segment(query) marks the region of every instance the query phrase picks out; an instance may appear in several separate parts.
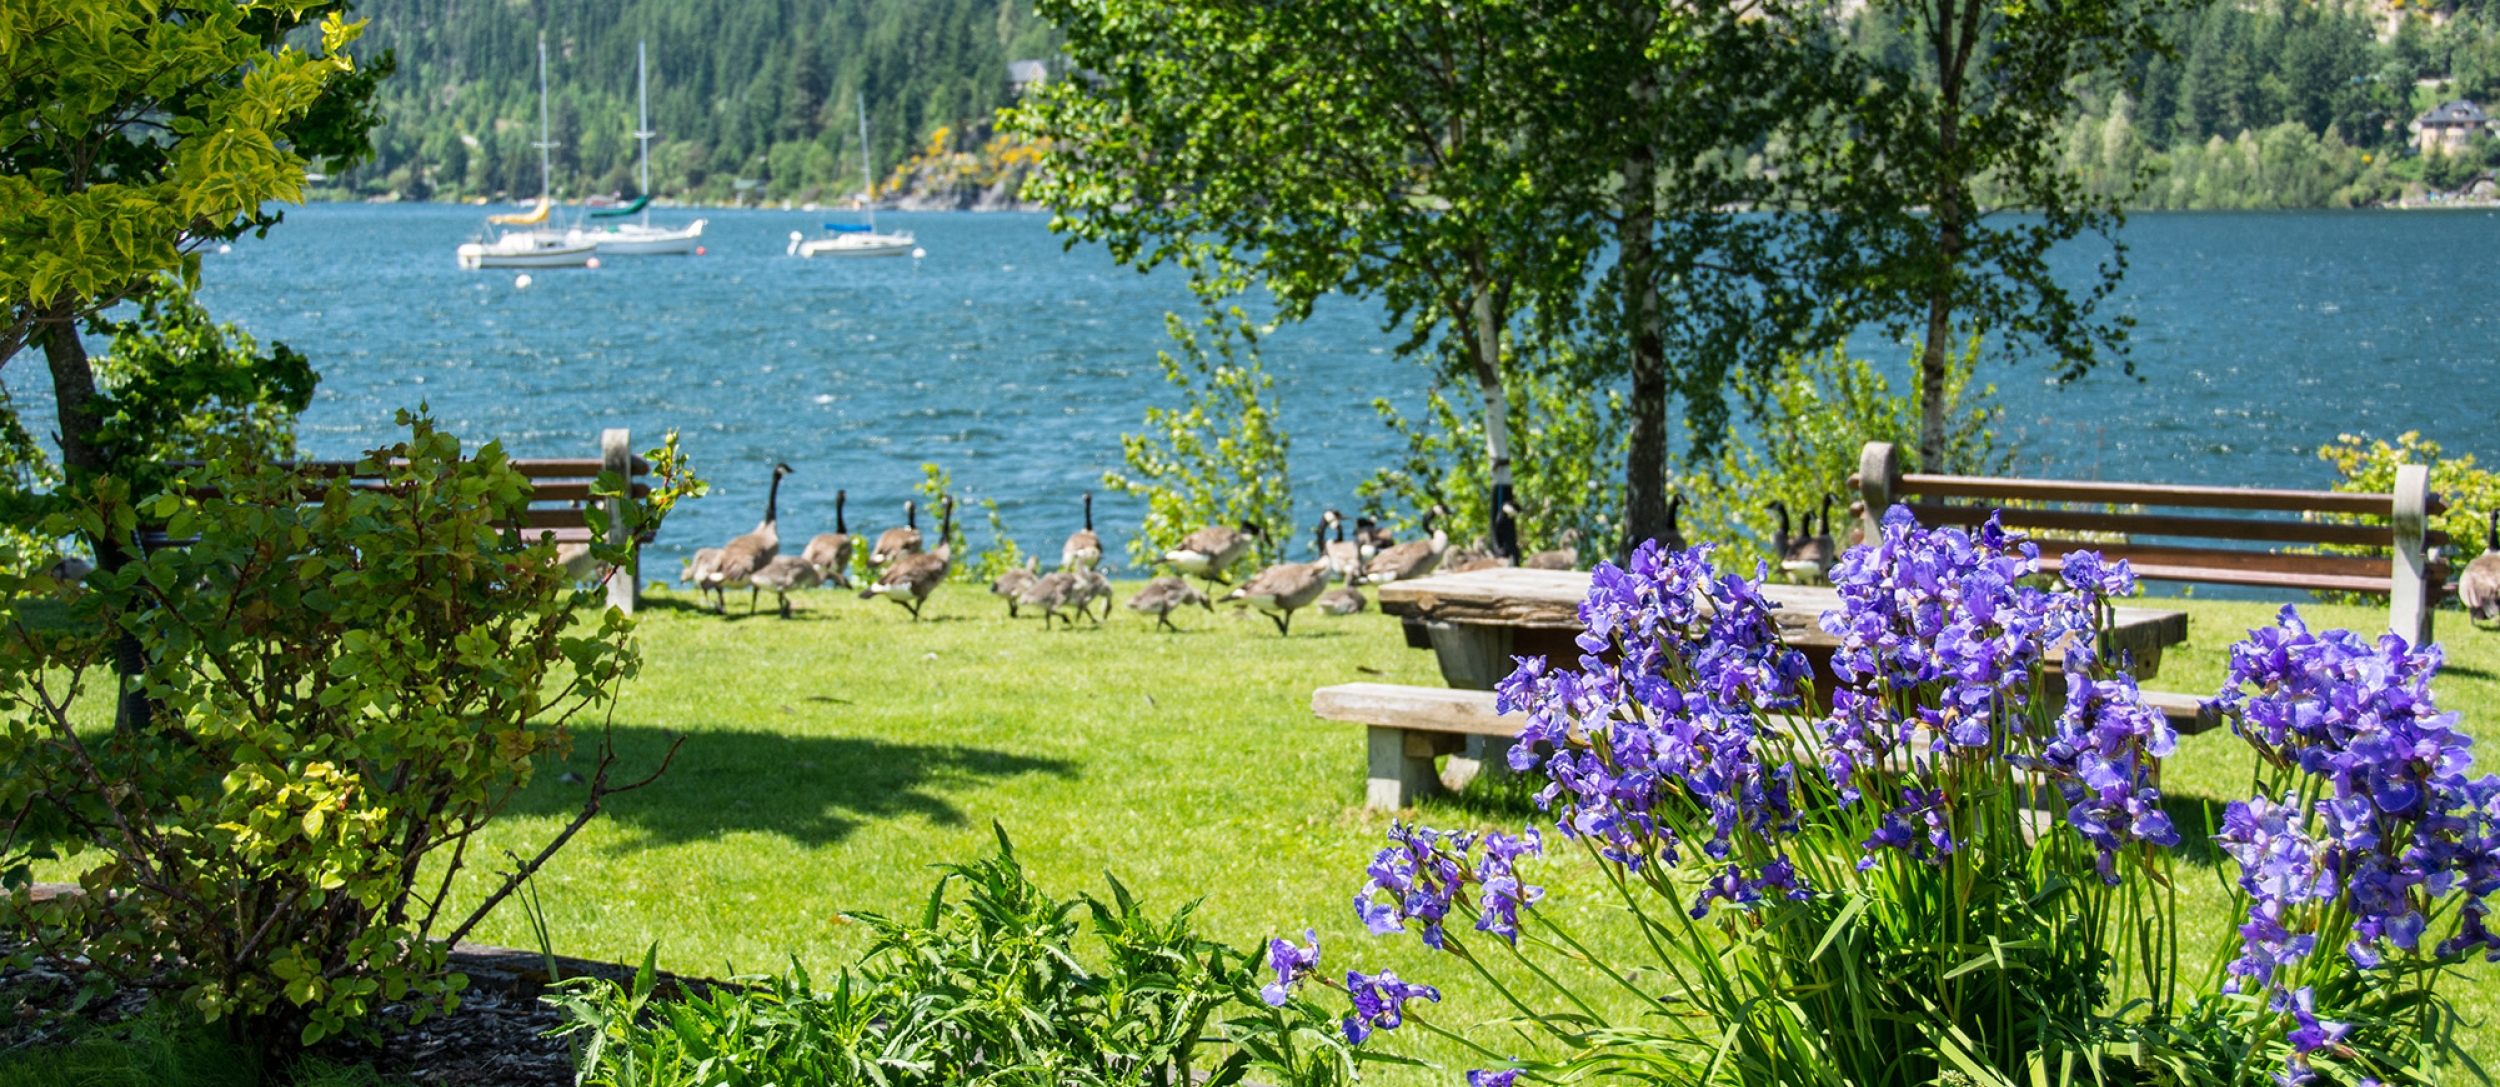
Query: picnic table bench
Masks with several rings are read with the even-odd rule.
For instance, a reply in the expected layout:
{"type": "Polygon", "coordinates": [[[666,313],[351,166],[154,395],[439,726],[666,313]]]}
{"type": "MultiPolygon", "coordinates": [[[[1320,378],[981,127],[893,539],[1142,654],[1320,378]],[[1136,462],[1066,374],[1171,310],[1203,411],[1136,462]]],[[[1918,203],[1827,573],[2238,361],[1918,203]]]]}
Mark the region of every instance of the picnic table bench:
{"type": "MultiPolygon", "coordinates": [[[[527,539],[549,539],[565,550],[585,548],[593,540],[587,509],[597,477],[612,470],[625,478],[633,498],[648,496],[648,461],[631,453],[629,430],[620,427],[602,431],[600,458],[513,458],[508,463],[531,483],[530,506],[518,528],[527,539]]],[[[298,461],[290,466],[314,478],[349,477],[353,483],[380,477],[358,471],[359,461],[298,461]]],[[[637,570],[616,570],[607,583],[607,602],[631,615],[639,596],[637,570]]],[[[606,507],[611,542],[626,543],[617,497],[599,499],[606,507]]],[[[163,540],[142,540],[150,548],[176,542],[163,540]]]]}
{"type": "MultiPolygon", "coordinates": [[[[1313,694],[1313,713],[1322,718],[1367,726],[1367,805],[1397,810],[1444,785],[1432,761],[1443,754],[1465,759],[1486,772],[1503,773],[1508,748],[1523,721],[1494,714],[1492,686],[1516,667],[1512,657],[1543,656],[1552,661],[1577,661],[1578,610],[1592,579],[1586,572],[1501,568],[1390,583],[1377,592],[1381,610],[1406,620],[1410,644],[1433,648],[1448,689],[1364,683],[1321,688],[1313,694]]],[[[1773,612],[1784,643],[1805,653],[1826,699],[1831,687],[1830,658],[1841,642],[1816,624],[1820,615],[1839,606],[1838,592],[1828,587],[1769,584],[1761,591],[1780,607],[1773,612]]],[[[2105,649],[2131,658],[2139,680],[2157,675],[2163,650],[2186,639],[2187,618],[2184,612],[2131,606],[2116,608],[2105,649]]],[[[2186,732],[2201,731],[2215,723],[2194,696],[2148,691],[2144,697],[2186,732]]],[[[1466,777],[1467,767],[1457,766],[1451,777],[1466,777]]]]}

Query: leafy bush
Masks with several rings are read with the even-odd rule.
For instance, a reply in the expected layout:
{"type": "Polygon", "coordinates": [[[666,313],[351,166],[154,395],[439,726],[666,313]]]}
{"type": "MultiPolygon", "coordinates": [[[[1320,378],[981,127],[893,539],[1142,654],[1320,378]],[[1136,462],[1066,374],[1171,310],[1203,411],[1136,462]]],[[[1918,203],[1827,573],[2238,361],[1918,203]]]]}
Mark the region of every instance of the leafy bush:
{"type": "MultiPolygon", "coordinates": [[[[402,413],[409,437],[360,464],[378,483],[316,482],[240,450],[174,475],[162,492],[136,497],[118,479],[102,478],[76,514],[56,516],[47,531],[128,538],[145,522],[188,541],[92,577],[60,626],[40,621],[46,578],[0,578],[0,821],[8,895],[0,919],[27,939],[29,950],[97,980],[180,989],[181,1003],[269,1048],[348,1031],[384,1000],[449,1006],[463,981],[443,971],[443,953],[623,789],[605,739],[578,817],[464,914],[451,901],[477,835],[547,758],[559,758],[639,667],[629,618],[571,585],[549,542],[525,543],[511,527],[526,510],[530,485],[493,443],[464,459],[456,439],[402,413]],[[139,683],[153,711],[104,732],[87,726],[83,700],[122,641],[137,647],[139,683]],[[84,893],[37,904],[28,892],[32,864],[46,859],[76,866],[84,893]]],[[[630,537],[650,530],[684,489],[672,439],[651,455],[659,482],[646,502],[625,502],[630,537]]],[[[600,543],[593,550],[610,566],[631,562],[629,550],[600,543]]],[[[622,496],[627,481],[608,473],[593,492],[622,496]]]]}
{"type": "Polygon", "coordinates": [[[1352,1081],[1355,1061],[1321,1008],[1300,999],[1265,1000],[1256,979],[1257,959],[1195,936],[1190,926],[1194,905],[1166,917],[1150,916],[1117,880],[1108,880],[1113,901],[1054,899],[1029,882],[1002,828],[996,855],[968,865],[949,865],[916,921],[855,914],[875,930],[876,942],[856,967],[819,986],[795,960],[787,974],[657,1002],[650,954],[630,987],[599,979],[575,979],[554,1000],[567,1012],[581,1083],[606,1087],[709,1087],[716,1084],[918,1085],[923,1084],[1119,1084],[1224,1087],[1253,1074],[1269,1082],[1324,1086],[1352,1081]],[[1080,926],[1091,930],[1095,954],[1080,958],[1075,939],[1080,926]]]}
{"type": "Polygon", "coordinates": [[[1257,344],[1259,332],[1238,308],[1203,316],[1194,330],[1175,314],[1167,314],[1167,329],[1183,357],[1160,351],[1157,357],[1167,379],[1183,396],[1182,407],[1147,407],[1144,433],[1122,435],[1123,469],[1104,473],[1103,483],[1107,490],[1144,500],[1148,509],[1139,530],[1126,547],[1137,566],[1150,567],[1188,535],[1202,527],[1253,522],[1265,530],[1257,545],[1261,559],[1278,556],[1294,537],[1288,461],[1289,444],[1273,394],[1273,380],[1264,373],[1257,344]]]}
{"type": "MultiPolygon", "coordinates": [[[[1977,533],[1922,529],[1896,507],[1874,545],[1850,551],[1834,574],[1841,602],[1820,624],[1838,639],[1830,704],[1821,704],[1802,654],[1785,646],[1757,583],[1717,574],[1706,550],[1636,552],[1628,568],[1600,566],[1581,612],[1589,651],[1575,671],[1532,658],[1498,686],[1499,708],[1526,718],[1512,768],[1540,775],[1555,844],[1601,872],[1611,908],[1552,902],[1530,881],[1546,832],[1466,834],[1395,825],[1355,899],[1356,914],[1377,934],[1412,931],[1499,992],[1535,1053],[1514,1056],[1420,1014],[1436,990],[1390,976],[1347,976],[1350,1040],[1413,1024],[1479,1055],[1474,1085],[1612,1079],[1735,1084],[1969,1084],[2419,1082],[2456,1056],[2457,1015],[2436,993],[2441,971],[2500,945],[2483,921],[2500,881],[2500,775],[2473,779],[2464,740],[2428,698],[2439,651],[2307,631],[2292,613],[2236,647],[2219,709],[2263,756],[2257,794],[2204,827],[2235,865],[2246,924],[2211,948],[2183,947],[2174,850],[2184,839],[2157,784],[2176,737],[2100,639],[2112,602],[2135,591],[2132,572],[2084,551],[2067,555],[2060,581],[2041,589],[2036,548],[1990,523],[1977,533]],[[1631,1015],[1610,1015],[1574,981],[1606,986],[1631,1015]]],[[[1281,985],[1341,987],[1318,971],[1318,952],[1279,943],[1271,955],[1281,985]]]]}
{"type": "MultiPolygon", "coordinates": [[[[1573,380],[1560,367],[1522,368],[1512,375],[1508,405],[1519,544],[1527,552],[1562,546],[1565,533],[1575,533],[1583,554],[1610,553],[1621,534],[1624,498],[1621,474],[1628,428],[1622,394],[1573,380]]],[[[1437,502],[1453,511],[1447,526],[1454,541],[1490,536],[1491,515],[1481,400],[1470,379],[1468,392],[1453,401],[1438,384],[1428,390],[1421,420],[1406,419],[1386,398],[1374,400],[1375,410],[1406,447],[1399,465],[1381,468],[1356,487],[1367,511],[1390,525],[1410,528],[1437,502]]]]}
{"type": "MultiPolygon", "coordinates": [[[[1901,455],[1904,471],[1917,471],[1920,407],[1916,393],[1895,395],[1887,377],[1872,363],[1837,349],[1784,361],[1769,384],[1744,390],[1751,433],[1731,440],[1715,460],[1689,465],[1675,484],[1685,499],[1681,528],[1687,539],[1721,544],[1720,561],[1734,569],[1751,570],[1757,561],[1778,564],[1772,550],[1775,522],[1767,503],[1780,500],[1798,518],[1816,510],[1825,496],[1834,498],[1835,536],[1845,542],[1849,528],[1847,506],[1857,498],[1847,481],[1857,470],[1864,443],[1892,441],[1901,455]]],[[[1952,357],[1946,389],[1948,473],[2002,474],[2011,466],[2012,454],[2000,448],[1995,427],[2003,410],[1990,403],[1995,387],[1971,388],[1981,345],[1975,340],[1952,357]]]]}
{"type": "Polygon", "coordinates": [[[130,476],[145,466],[200,459],[239,443],[260,459],[281,460],[296,456],[294,416],[307,406],[319,379],[304,356],[277,342],[265,355],[251,335],[229,323],[217,324],[178,281],[162,276],[133,301],[140,310],[132,320],[94,322],[92,331],[110,335],[108,354],[93,361],[105,403],[101,439],[112,451],[123,475],[130,476]]]}
{"type": "MultiPolygon", "coordinates": [[[[2449,533],[2451,555],[2473,555],[2486,540],[2488,512],[2500,508],[2500,474],[2477,467],[2473,454],[2447,459],[2441,446],[2412,430],[2399,435],[2394,443],[2345,434],[2318,449],[2318,456],[2333,467],[2338,477],[2331,487],[2337,491],[2386,493],[2393,490],[2397,467],[2408,464],[2428,465],[2430,490],[2447,500],[2447,512],[2430,518],[2429,527],[2449,533]]],[[[2359,521],[2352,517],[2337,517],[2344,521],[2359,521]]],[[[2384,550],[2360,548],[2354,551],[2384,550]]]]}

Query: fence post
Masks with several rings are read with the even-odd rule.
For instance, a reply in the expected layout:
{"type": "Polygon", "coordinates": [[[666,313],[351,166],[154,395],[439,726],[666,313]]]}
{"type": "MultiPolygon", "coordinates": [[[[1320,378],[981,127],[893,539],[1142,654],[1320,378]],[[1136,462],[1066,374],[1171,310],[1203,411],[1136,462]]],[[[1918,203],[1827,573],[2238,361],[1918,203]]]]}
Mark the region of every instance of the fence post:
{"type": "Polygon", "coordinates": [[[1863,504],[1863,541],[1870,546],[1881,540],[1883,517],[1894,501],[1894,484],[1899,478],[1898,459],[1894,444],[1887,442],[1869,442],[1863,447],[1857,482],[1863,504]]]}
{"type": "Polygon", "coordinates": [[[2424,464],[2399,465],[2392,497],[2391,517],[2393,538],[2390,630],[2416,646],[2428,644],[2433,638],[2432,616],[2435,603],[2428,580],[2425,540],[2429,503],[2428,468],[2424,464]]]}
{"type": "MultiPolygon", "coordinates": [[[[603,473],[615,473],[624,481],[626,494],[602,499],[608,519],[608,543],[626,547],[630,542],[630,532],[624,522],[622,505],[630,496],[633,481],[629,430],[622,428],[603,429],[601,444],[603,473]]],[[[634,613],[638,597],[639,548],[630,552],[627,566],[614,570],[608,582],[608,604],[630,615],[634,613]]]]}

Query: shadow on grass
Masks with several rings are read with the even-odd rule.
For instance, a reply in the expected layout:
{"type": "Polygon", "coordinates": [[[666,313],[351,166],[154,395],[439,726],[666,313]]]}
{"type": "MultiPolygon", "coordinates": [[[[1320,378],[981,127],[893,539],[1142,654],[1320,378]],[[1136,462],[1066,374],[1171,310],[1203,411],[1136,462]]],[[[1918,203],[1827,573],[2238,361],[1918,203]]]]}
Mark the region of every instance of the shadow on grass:
{"type": "MultiPolygon", "coordinates": [[[[798,736],[766,731],[709,729],[689,733],[670,771],[645,789],[609,798],[603,817],[631,831],[630,849],[713,839],[741,832],[774,834],[811,847],[836,843],[869,822],[916,816],[947,827],[967,821],[949,794],[992,780],[1037,773],[1074,778],[1079,768],[1074,762],[951,745],[896,743],[867,738],[798,736]]],[[[587,786],[558,780],[566,771],[585,776],[592,769],[598,737],[587,733],[577,737],[574,756],[562,766],[543,767],[533,785],[513,800],[512,814],[563,818],[578,810],[587,786]]],[[[630,781],[650,772],[664,756],[674,735],[658,728],[618,726],[614,735],[619,758],[613,777],[630,781]]]]}

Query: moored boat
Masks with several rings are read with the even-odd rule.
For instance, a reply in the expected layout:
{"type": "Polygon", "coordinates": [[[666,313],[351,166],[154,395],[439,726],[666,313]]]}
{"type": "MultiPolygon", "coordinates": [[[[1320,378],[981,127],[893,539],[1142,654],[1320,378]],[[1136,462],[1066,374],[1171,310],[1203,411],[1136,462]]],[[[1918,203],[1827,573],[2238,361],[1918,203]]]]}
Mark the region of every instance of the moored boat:
{"type": "Polygon", "coordinates": [[[640,195],[627,206],[590,211],[590,219],[609,219],[640,215],[640,221],[596,227],[577,227],[568,233],[568,241],[591,244],[602,255],[680,255],[698,253],[705,220],[698,219],[683,227],[656,226],[650,223],[649,140],[657,134],[648,127],[647,66],[643,44],[638,42],[638,126],[632,135],[641,143],[638,173],[640,195]]]}
{"type": "Polygon", "coordinates": [[[827,257],[880,257],[921,256],[924,252],[916,247],[913,234],[909,230],[887,233],[876,230],[874,201],[875,189],[869,152],[867,120],[863,96],[860,118],[865,223],[823,223],[826,236],[810,239],[797,231],[792,232],[786,253],[804,258],[827,257]]]}
{"type": "Polygon", "coordinates": [[[490,240],[468,242],[457,247],[456,260],[462,269],[514,267],[538,268],[587,266],[593,262],[598,247],[588,241],[575,239],[549,225],[552,209],[548,150],[555,145],[548,139],[545,42],[542,35],[539,45],[539,76],[541,96],[541,139],[535,144],[541,151],[542,191],[533,209],[528,213],[489,216],[489,225],[511,227],[490,240]]]}

